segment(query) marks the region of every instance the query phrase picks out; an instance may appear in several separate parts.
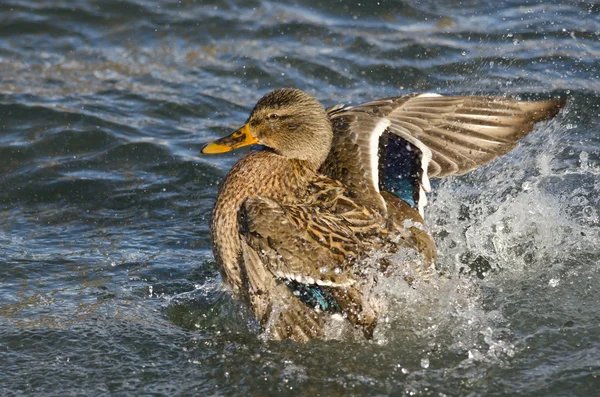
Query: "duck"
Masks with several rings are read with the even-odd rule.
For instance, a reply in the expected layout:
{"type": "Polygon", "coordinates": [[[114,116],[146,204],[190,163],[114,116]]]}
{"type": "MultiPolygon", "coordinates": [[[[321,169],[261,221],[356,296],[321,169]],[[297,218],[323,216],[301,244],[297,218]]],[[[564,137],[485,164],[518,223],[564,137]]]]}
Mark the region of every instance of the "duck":
{"type": "Polygon", "coordinates": [[[423,274],[435,274],[436,244],[424,225],[424,212],[431,179],[465,174],[508,152],[539,122],[553,118],[565,104],[565,99],[526,101],[504,97],[482,96],[444,96],[437,94],[418,93],[381,99],[354,106],[339,104],[326,108],[310,94],[295,88],[281,88],[268,93],[258,100],[243,126],[229,135],[204,144],[202,154],[219,154],[250,145],[257,147],[245,153],[228,172],[219,189],[210,222],[214,257],[233,296],[248,305],[267,339],[302,342],[325,337],[325,323],[332,315],[347,322],[367,339],[372,338],[381,314],[379,305],[368,296],[367,274],[387,272],[396,265],[384,260],[366,266],[374,252],[395,252],[408,249],[421,259],[418,271],[423,274]]]}

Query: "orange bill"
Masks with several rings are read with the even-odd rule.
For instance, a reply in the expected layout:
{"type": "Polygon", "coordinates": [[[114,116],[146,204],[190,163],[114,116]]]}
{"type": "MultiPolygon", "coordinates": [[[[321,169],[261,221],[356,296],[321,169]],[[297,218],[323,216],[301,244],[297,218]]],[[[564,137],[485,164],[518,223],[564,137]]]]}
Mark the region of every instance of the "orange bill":
{"type": "Polygon", "coordinates": [[[207,144],[203,147],[202,152],[204,154],[210,154],[225,153],[237,148],[253,144],[258,143],[258,139],[254,137],[251,133],[249,125],[246,124],[229,135],[207,144]]]}

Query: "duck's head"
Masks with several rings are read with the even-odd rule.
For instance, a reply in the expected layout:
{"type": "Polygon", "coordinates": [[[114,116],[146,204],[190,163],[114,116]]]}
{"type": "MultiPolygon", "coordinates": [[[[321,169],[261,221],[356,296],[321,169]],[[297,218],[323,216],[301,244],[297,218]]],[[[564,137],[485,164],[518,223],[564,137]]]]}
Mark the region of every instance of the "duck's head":
{"type": "Polygon", "coordinates": [[[310,95],[300,90],[291,88],[284,88],[269,93],[262,97],[255,106],[244,126],[229,135],[204,146],[202,150],[204,154],[224,153],[239,147],[255,144],[260,144],[289,159],[303,160],[309,163],[314,169],[318,169],[325,160],[329,152],[332,139],[332,130],[331,123],[322,105],[310,95]]]}

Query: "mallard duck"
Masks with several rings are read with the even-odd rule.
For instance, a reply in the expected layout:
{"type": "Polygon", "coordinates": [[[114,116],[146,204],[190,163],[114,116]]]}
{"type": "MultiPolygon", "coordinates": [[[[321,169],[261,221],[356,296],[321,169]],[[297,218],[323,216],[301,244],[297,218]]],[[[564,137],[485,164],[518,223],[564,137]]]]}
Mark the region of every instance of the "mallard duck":
{"type": "Polygon", "coordinates": [[[522,101],[500,97],[471,96],[447,97],[435,94],[418,94],[382,99],[356,106],[337,105],[326,109],[312,96],[298,89],[285,88],[268,93],[258,101],[244,125],[230,135],[205,145],[201,151],[206,154],[222,153],[247,145],[258,144],[260,149],[247,152],[230,170],[220,188],[212,216],[211,227],[214,256],[235,296],[247,302],[268,337],[277,340],[289,339],[303,341],[322,336],[324,318],[338,312],[369,339],[377,323],[378,308],[363,295],[361,263],[374,250],[412,249],[422,257],[424,269],[433,269],[437,250],[431,236],[421,227],[430,179],[464,174],[511,150],[519,139],[531,131],[535,123],[553,117],[564,104],[565,100],[522,101]]]}

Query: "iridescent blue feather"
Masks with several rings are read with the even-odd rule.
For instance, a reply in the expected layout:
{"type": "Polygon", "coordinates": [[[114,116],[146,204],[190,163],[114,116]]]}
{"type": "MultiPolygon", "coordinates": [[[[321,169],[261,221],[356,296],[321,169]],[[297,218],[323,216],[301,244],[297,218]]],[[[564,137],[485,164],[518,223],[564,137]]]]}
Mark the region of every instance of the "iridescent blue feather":
{"type": "Polygon", "coordinates": [[[318,307],[320,311],[329,312],[341,312],[341,308],[327,292],[325,289],[317,285],[308,285],[293,281],[288,281],[287,285],[301,301],[311,307],[318,307]]]}
{"type": "Polygon", "coordinates": [[[418,207],[421,192],[420,183],[422,176],[422,166],[421,168],[422,154],[418,148],[395,134],[386,131],[380,138],[379,151],[379,186],[381,190],[385,190],[395,195],[407,203],[414,208],[418,207]]]}

